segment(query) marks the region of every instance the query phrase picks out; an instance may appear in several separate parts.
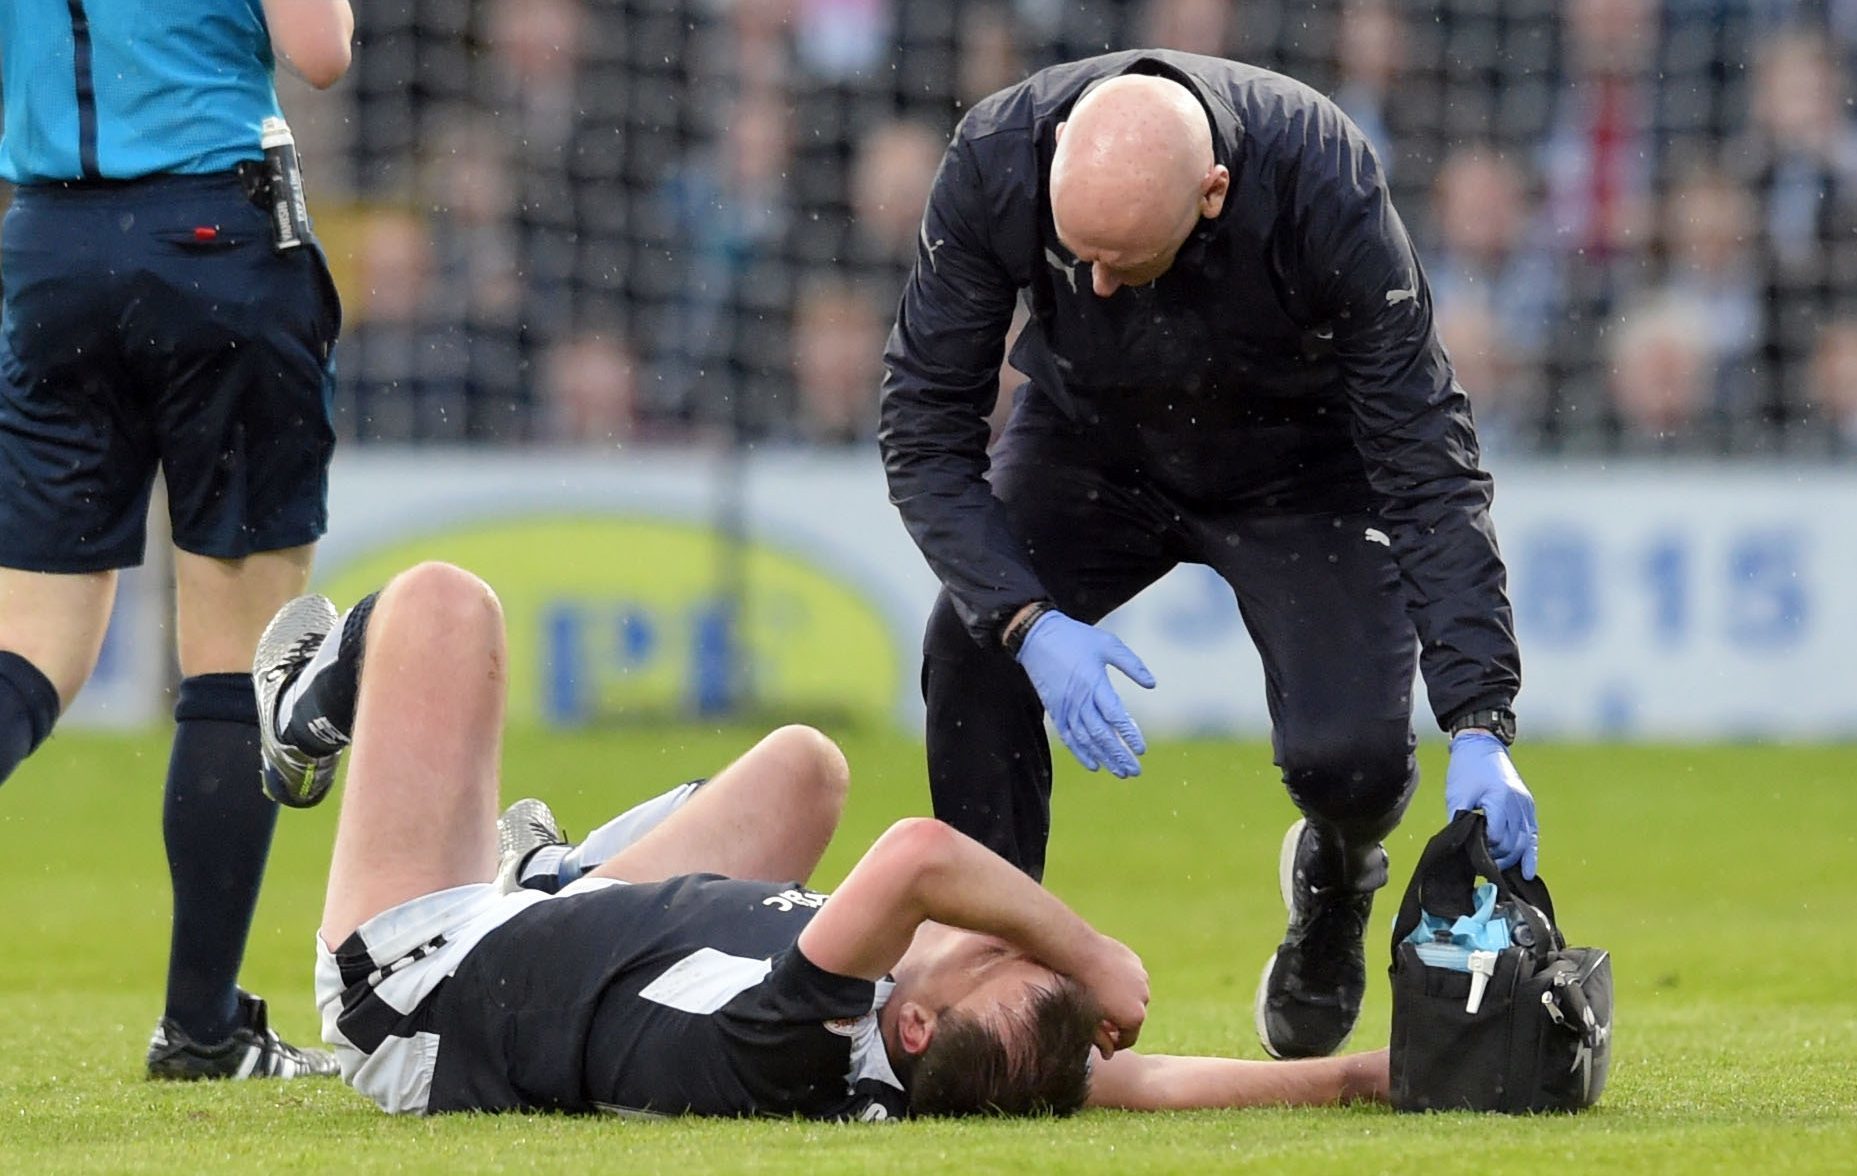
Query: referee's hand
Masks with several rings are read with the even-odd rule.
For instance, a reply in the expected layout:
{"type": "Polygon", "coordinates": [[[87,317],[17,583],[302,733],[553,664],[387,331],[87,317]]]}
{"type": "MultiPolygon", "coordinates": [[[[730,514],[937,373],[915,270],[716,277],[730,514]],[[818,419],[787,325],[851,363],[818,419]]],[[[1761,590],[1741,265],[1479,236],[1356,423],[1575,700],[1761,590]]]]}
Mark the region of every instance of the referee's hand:
{"type": "Polygon", "coordinates": [[[1114,635],[1053,610],[1043,614],[1027,633],[1017,655],[1063,742],[1089,771],[1105,766],[1119,779],[1140,775],[1138,756],[1146,752],[1145,741],[1107,677],[1107,668],[1113,665],[1142,687],[1152,689],[1156,680],[1140,659],[1114,635]]]}

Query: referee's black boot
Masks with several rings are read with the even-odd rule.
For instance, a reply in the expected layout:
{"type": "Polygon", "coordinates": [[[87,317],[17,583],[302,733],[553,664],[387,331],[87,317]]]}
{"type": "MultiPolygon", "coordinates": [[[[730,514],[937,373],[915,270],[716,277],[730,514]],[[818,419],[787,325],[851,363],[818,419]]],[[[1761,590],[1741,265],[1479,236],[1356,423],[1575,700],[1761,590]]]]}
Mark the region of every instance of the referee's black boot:
{"type": "Polygon", "coordinates": [[[1363,944],[1375,892],[1387,881],[1387,857],[1379,845],[1351,870],[1339,864],[1339,854],[1325,851],[1317,827],[1299,819],[1285,835],[1280,860],[1280,886],[1290,917],[1283,942],[1265,966],[1255,1000],[1256,1030],[1266,1051],[1275,1058],[1326,1057],[1343,1047],[1358,1018],[1367,980],[1363,944]]]}
{"type": "Polygon", "coordinates": [[[182,1080],[321,1077],[339,1075],[339,1066],[333,1054],[323,1050],[299,1048],[281,1040],[268,1023],[268,1011],[264,1000],[240,989],[237,994],[239,1023],[225,1040],[213,1043],[198,1043],[173,1020],[164,1016],[157,1024],[147,1053],[147,1074],[150,1079],[182,1080]]]}

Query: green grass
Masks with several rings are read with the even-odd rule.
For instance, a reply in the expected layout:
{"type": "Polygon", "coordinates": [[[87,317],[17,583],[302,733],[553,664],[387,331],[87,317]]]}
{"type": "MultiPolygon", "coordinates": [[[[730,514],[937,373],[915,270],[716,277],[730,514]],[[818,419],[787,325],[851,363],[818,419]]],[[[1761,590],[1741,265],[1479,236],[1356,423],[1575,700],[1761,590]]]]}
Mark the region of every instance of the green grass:
{"type": "MultiPolygon", "coordinates": [[[[870,1126],[764,1122],[644,1122],[533,1116],[390,1119],[335,1082],[168,1087],[141,1080],[140,1056],[160,1003],[169,909],[158,827],[166,737],[58,736],[0,792],[0,887],[9,937],[0,955],[0,1172],[375,1169],[605,1171],[1347,1171],[1851,1171],[1857,1164],[1857,941],[1851,918],[1857,891],[1857,749],[1626,749],[1527,747],[1520,760],[1543,806],[1544,866],[1572,938],[1613,949],[1619,1000],[1612,1078],[1601,1107],[1579,1118],[1404,1117],[1376,1108],[1141,1116],[1092,1112],[1071,1121],[870,1126]]],[[[1156,747],[1141,779],[1126,784],[1062,768],[1049,883],[1086,915],[1142,952],[1155,982],[1148,1047],[1258,1057],[1249,1008],[1257,973],[1282,926],[1274,879],[1277,841],[1293,814],[1260,747],[1197,742],[1156,747]]],[[[720,764],[751,732],[510,737],[505,796],[540,792],[579,830],[637,798],[720,764]]],[[[244,975],[289,1036],[314,1039],[310,948],[335,806],[284,815],[244,975]]],[[[819,878],[829,886],[888,821],[925,806],[918,747],[897,738],[846,738],[856,781],[846,827],[819,878]]],[[[1391,846],[1397,885],[1441,815],[1435,750],[1413,818],[1391,846]]],[[[1370,950],[1375,972],[1357,1046],[1386,1039],[1385,931],[1394,903],[1382,901],[1370,950]]]]}

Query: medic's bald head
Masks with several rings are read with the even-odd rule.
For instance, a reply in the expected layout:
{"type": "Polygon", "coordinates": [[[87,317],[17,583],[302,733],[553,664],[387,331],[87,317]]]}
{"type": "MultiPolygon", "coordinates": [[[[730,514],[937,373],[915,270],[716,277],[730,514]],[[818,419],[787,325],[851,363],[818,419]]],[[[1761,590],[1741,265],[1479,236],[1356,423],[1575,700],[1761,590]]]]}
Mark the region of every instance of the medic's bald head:
{"type": "Polygon", "coordinates": [[[1107,80],[1080,99],[1060,131],[1049,180],[1053,214],[1062,242],[1082,260],[1091,262],[1096,292],[1106,296],[1121,286],[1150,282],[1162,274],[1201,217],[1218,215],[1230,176],[1215,160],[1210,123],[1200,102],[1180,83],[1149,75],[1127,75],[1107,80]]]}

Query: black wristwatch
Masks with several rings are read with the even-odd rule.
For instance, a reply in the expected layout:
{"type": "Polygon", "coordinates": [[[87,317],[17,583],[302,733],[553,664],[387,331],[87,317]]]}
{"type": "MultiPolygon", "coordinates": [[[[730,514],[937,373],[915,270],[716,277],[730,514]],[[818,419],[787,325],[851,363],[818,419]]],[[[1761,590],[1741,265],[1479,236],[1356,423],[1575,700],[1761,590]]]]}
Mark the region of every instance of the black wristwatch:
{"type": "Polygon", "coordinates": [[[1513,710],[1506,706],[1477,708],[1460,714],[1449,723],[1449,735],[1453,737],[1465,729],[1475,728],[1487,730],[1506,746],[1512,745],[1517,735],[1517,721],[1513,710]]]}
{"type": "Polygon", "coordinates": [[[1002,632],[1001,643],[1007,653],[1016,659],[1031,630],[1039,619],[1049,612],[1054,611],[1055,607],[1050,601],[1035,601],[1023,606],[1002,632]]]}

